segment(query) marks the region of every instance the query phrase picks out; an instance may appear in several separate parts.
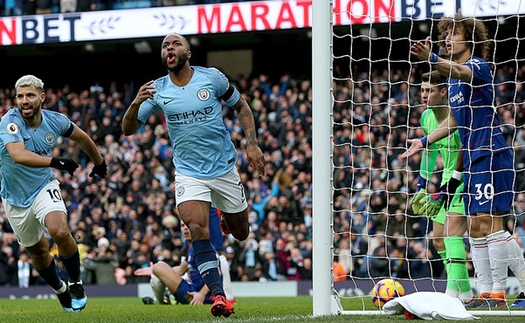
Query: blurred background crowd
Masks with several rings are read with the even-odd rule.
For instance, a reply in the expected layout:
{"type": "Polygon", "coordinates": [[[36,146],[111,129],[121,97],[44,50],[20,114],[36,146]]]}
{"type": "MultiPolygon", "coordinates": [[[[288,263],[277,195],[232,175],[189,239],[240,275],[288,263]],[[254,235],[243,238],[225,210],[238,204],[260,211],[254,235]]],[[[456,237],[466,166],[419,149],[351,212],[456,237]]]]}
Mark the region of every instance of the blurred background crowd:
{"type": "MultiPolygon", "coordinates": [[[[333,210],[334,220],[334,274],[337,280],[359,277],[445,278],[442,262],[432,246],[432,223],[425,218],[412,216],[409,201],[416,188],[419,159],[399,160],[398,155],[406,149],[406,138],[422,137],[418,119],[425,108],[421,103],[418,84],[422,69],[377,68],[369,71],[354,69],[354,82],[336,68],[333,94],[334,190],[333,210]]],[[[133,84],[101,81],[78,90],[66,83],[58,88],[47,88],[45,108],[65,114],[90,135],[99,147],[108,165],[107,179],[90,178],[88,174],[93,166],[88,157],[66,138],[58,142],[53,155],[75,159],[82,166],[72,177],[66,172],[58,174],[69,213],[69,223],[81,252],[85,284],[121,284],[147,282],[147,278],[133,276],[134,270],[160,260],[177,265],[183,243],[175,202],[171,148],[162,115],[153,115],[135,135],[124,137],[121,131],[121,119],[138,88],[133,84]]],[[[284,74],[279,77],[238,75],[231,80],[252,106],[260,145],[266,156],[266,175],[261,177],[251,175],[244,153],[245,140],[242,128],[232,109],[224,107],[224,122],[239,153],[238,167],[244,182],[249,204],[251,232],[247,240],[240,242],[225,235],[223,252],[229,261],[232,281],[312,280],[312,97],[311,80],[284,74]]],[[[508,228],[524,246],[525,181],[521,170],[525,168],[525,65],[502,64],[496,67],[495,89],[501,126],[508,142],[515,149],[517,174],[514,210],[508,219],[508,228]]],[[[213,0],[112,1],[108,0],[0,0],[0,14],[11,15],[113,9],[128,7],[218,3],[213,0]]],[[[0,286],[27,286],[42,284],[25,250],[17,244],[0,202],[0,286]]],[[[13,106],[14,88],[0,88],[0,117],[13,106]]],[[[438,171],[431,180],[430,192],[437,187],[441,177],[438,171]]],[[[46,75],[37,75],[46,83],[46,75]]]]}
{"type": "MultiPolygon", "coordinates": [[[[400,70],[388,72],[373,70],[372,75],[360,74],[361,82],[345,81],[334,83],[334,189],[334,269],[337,280],[348,279],[348,275],[359,277],[443,277],[443,265],[429,241],[432,235],[432,221],[411,215],[409,198],[416,188],[418,160],[400,161],[397,156],[405,147],[406,137],[420,136],[418,117],[425,108],[420,102],[417,85],[419,72],[409,74],[400,70]]],[[[83,152],[66,139],[59,142],[53,155],[76,159],[82,167],[72,177],[66,172],[58,175],[69,213],[69,224],[81,250],[85,282],[93,284],[120,284],[144,282],[144,277],[134,277],[133,270],[160,260],[176,265],[179,261],[182,244],[175,202],[170,144],[162,117],[154,114],[135,135],[126,137],[121,134],[120,121],[136,90],[131,85],[111,83],[106,87],[96,83],[77,93],[68,86],[47,89],[45,108],[66,114],[92,137],[105,157],[109,170],[107,179],[94,179],[87,176],[93,165],[83,152]]],[[[288,74],[272,81],[265,74],[250,78],[240,75],[233,82],[253,108],[260,145],[266,156],[267,175],[258,178],[248,171],[244,153],[245,139],[239,122],[230,108],[223,108],[225,124],[240,155],[238,165],[248,198],[251,233],[246,241],[240,242],[224,235],[224,253],[230,262],[232,281],[312,280],[312,92],[310,80],[293,79],[288,74]]],[[[523,168],[524,156],[525,92],[521,87],[525,74],[525,65],[518,72],[501,65],[497,73],[498,110],[507,139],[516,149],[517,169],[523,168]]],[[[4,214],[0,208],[0,285],[28,286],[41,283],[23,248],[18,245],[4,214]]],[[[522,244],[525,203],[525,194],[519,193],[514,206],[516,216],[509,217],[508,228],[522,244]]],[[[0,89],[0,116],[13,106],[14,89],[0,89]]],[[[518,170],[517,191],[522,192],[525,181],[518,170]]],[[[431,183],[440,183],[438,172],[431,183]]]]}

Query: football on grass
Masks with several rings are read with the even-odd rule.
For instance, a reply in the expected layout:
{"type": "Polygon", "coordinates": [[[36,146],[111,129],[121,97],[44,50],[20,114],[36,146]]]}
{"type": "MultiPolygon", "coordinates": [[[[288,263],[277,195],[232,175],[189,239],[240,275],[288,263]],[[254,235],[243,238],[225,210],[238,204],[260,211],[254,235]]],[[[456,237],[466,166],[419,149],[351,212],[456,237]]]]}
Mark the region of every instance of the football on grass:
{"type": "Polygon", "coordinates": [[[405,290],[401,283],[393,279],[383,279],[376,283],[372,291],[372,299],[373,303],[377,308],[381,309],[385,303],[396,297],[400,297],[405,295],[405,290]]]}

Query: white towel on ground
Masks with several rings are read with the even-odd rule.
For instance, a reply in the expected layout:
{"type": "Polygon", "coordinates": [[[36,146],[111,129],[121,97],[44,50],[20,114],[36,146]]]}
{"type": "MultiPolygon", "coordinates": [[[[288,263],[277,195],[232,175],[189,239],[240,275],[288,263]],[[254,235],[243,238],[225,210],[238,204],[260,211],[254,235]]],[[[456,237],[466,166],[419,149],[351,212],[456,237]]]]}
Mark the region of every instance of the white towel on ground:
{"type": "Polygon", "coordinates": [[[416,292],[408,295],[390,300],[384,305],[383,310],[386,314],[403,314],[405,309],[409,312],[424,320],[473,320],[478,318],[467,312],[461,300],[450,296],[440,292],[416,292]]]}

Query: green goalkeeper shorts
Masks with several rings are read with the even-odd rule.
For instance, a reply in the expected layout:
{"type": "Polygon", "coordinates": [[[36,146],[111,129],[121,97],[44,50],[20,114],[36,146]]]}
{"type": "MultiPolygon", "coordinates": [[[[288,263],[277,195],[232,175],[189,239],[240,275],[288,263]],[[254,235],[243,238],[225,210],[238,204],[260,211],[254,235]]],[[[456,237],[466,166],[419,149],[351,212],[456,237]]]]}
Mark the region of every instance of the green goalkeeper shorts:
{"type": "Polygon", "coordinates": [[[447,213],[450,213],[465,214],[465,210],[464,203],[462,196],[463,188],[463,184],[461,184],[457,189],[450,206],[448,212],[445,210],[445,206],[443,205],[439,212],[436,216],[431,219],[436,222],[444,225],[447,213]]]}

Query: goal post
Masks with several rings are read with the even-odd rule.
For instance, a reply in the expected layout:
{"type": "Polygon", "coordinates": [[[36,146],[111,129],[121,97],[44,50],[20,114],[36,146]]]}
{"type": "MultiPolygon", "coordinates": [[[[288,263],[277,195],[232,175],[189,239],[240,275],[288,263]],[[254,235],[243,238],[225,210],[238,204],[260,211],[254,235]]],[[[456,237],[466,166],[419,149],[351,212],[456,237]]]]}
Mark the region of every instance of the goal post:
{"type": "MultiPolygon", "coordinates": [[[[428,219],[411,213],[410,201],[415,192],[418,173],[413,161],[401,161],[395,157],[408,147],[407,139],[418,138],[423,134],[419,120],[424,109],[420,96],[421,74],[430,70],[428,62],[416,60],[410,53],[410,46],[430,35],[433,53],[437,53],[439,19],[444,16],[452,17],[459,9],[465,17],[475,17],[487,22],[492,47],[489,60],[494,69],[493,87],[497,96],[496,105],[504,133],[516,156],[516,171],[522,174],[525,167],[525,25],[525,0],[509,1],[464,0],[446,1],[377,0],[312,0],[312,76],[313,218],[313,315],[354,314],[376,315],[384,313],[373,307],[370,294],[375,283],[383,278],[395,278],[403,284],[407,293],[422,291],[444,291],[447,283],[444,263],[432,244],[433,223],[428,219]],[[370,249],[382,244],[386,246],[398,239],[406,241],[399,254],[374,255],[370,249]],[[334,280],[334,259],[344,258],[351,269],[341,281],[334,280]],[[387,273],[375,274],[371,261],[379,258],[386,259],[387,273]],[[395,262],[404,263],[408,272],[407,277],[400,278],[393,268],[395,262]],[[371,218],[383,220],[382,227],[374,232],[366,228],[371,218]],[[418,275],[412,265],[419,260],[428,272],[418,275]],[[421,260],[407,254],[410,248],[420,253],[421,260]],[[384,200],[383,207],[375,199],[380,195],[384,200]],[[401,232],[389,229],[399,225],[401,232]]],[[[513,219],[516,238],[522,240],[525,249],[525,225],[521,228],[525,211],[525,179],[520,174],[514,194],[524,200],[522,209],[515,201],[513,219]]],[[[507,283],[507,295],[517,295],[522,289],[519,280],[511,275],[507,283]]],[[[525,311],[478,311],[474,315],[525,315],[525,311]]],[[[477,282],[473,268],[469,267],[472,290],[477,295],[477,282]]],[[[438,158],[437,175],[432,180],[434,186],[439,185],[442,160],[438,158]]],[[[462,238],[469,254],[468,235],[462,238]]]]}
{"type": "Polygon", "coordinates": [[[318,215],[313,218],[313,239],[314,243],[313,252],[313,316],[333,314],[332,303],[338,301],[334,298],[333,291],[332,258],[332,208],[331,203],[333,194],[332,175],[332,137],[331,133],[332,125],[331,113],[332,101],[331,85],[332,79],[331,71],[332,65],[332,57],[331,53],[332,43],[332,0],[312,0],[312,112],[313,118],[312,141],[312,148],[315,152],[313,159],[313,187],[316,192],[313,196],[312,207],[313,214],[318,215]]]}

